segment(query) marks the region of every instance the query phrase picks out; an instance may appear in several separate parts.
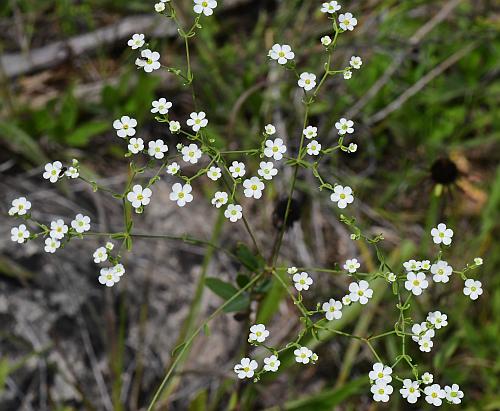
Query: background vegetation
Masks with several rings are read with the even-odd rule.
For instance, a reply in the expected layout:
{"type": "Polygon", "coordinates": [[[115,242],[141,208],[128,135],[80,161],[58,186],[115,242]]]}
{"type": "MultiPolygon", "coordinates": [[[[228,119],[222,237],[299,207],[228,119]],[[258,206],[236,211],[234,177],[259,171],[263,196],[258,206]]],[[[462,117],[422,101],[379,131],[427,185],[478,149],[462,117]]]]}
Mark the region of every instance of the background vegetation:
{"type": "MultiPolygon", "coordinates": [[[[207,290],[188,312],[197,275],[222,276],[236,285],[237,270],[212,253],[194,253],[189,247],[158,250],[176,274],[198,273],[189,282],[163,281],[167,301],[155,295],[156,267],[128,269],[127,277],[149,270],[149,276],[112,294],[95,285],[95,266],[88,264],[72,269],[94,287],[80,309],[90,308],[86,328],[105,328],[101,335],[79,333],[82,324],[66,313],[53,319],[56,333],[44,338],[26,338],[13,311],[31,300],[47,299],[47,313],[59,310],[52,293],[63,288],[65,271],[45,278],[46,265],[72,267],[58,255],[48,258],[36,249],[19,250],[7,241],[10,224],[4,216],[11,199],[20,194],[39,195],[39,202],[65,197],[113,224],[112,206],[80,188],[40,186],[41,167],[47,160],[79,158],[87,174],[117,184],[127,171],[123,145],[113,136],[112,121],[125,113],[137,118],[142,135],[165,139],[172,148],[177,141],[149,113],[151,100],[165,96],[174,103],[174,118],[181,119],[192,111],[190,94],[168,73],[149,75],[138,72],[125,41],[135,32],[144,32],[169,66],[183,66],[182,47],[169,23],[151,13],[153,4],[139,0],[10,0],[0,4],[0,147],[1,230],[7,240],[0,242],[0,408],[8,410],[139,409],[147,405],[162,376],[175,343],[197,323],[188,313],[208,314],[222,301],[207,290]],[[164,327],[166,346],[153,348],[150,330],[164,327]],[[60,356],[82,360],[83,367],[62,369],[60,356]],[[78,355],[82,340],[92,348],[78,355]]],[[[321,104],[315,104],[311,120],[319,125],[321,142],[335,141],[334,122],[344,114],[356,121],[358,152],[352,156],[337,155],[325,168],[326,175],[354,186],[359,200],[354,212],[359,223],[373,233],[384,232],[384,247],[396,265],[411,257],[424,259],[431,251],[429,229],[442,219],[457,232],[449,261],[458,267],[480,255],[486,260],[479,274],[486,293],[475,304],[464,298],[458,281],[421,299],[416,309],[423,317],[430,307],[447,313],[451,321],[431,354],[414,353],[422,368],[433,371],[437,380],[458,383],[465,393],[463,409],[500,410],[499,377],[500,293],[498,271],[500,267],[500,155],[499,8],[493,1],[372,0],[341,2],[359,18],[354,33],[342,37],[335,59],[339,67],[345,66],[352,54],[363,57],[363,66],[349,82],[339,78],[328,83],[321,104]]],[[[284,74],[266,61],[267,51],[274,42],[292,44],[301,67],[313,72],[321,69],[321,38],[329,27],[319,10],[320,1],[225,1],[212,19],[206,19],[192,54],[197,96],[210,121],[209,131],[220,145],[232,149],[257,147],[261,128],[271,121],[292,147],[301,128],[300,99],[292,73],[284,74]]],[[[182,410],[263,409],[312,410],[411,409],[399,399],[384,407],[370,403],[367,374],[373,359],[357,342],[328,335],[316,348],[322,361],[314,368],[302,368],[285,361],[283,375],[254,384],[236,382],[231,371],[245,339],[246,323],[233,314],[225,314],[229,329],[216,327],[205,343],[208,347],[216,340],[226,348],[201,364],[196,354],[186,358],[162,402],[164,409],[182,410]]],[[[300,219],[288,237],[290,264],[310,259],[326,266],[358,254],[369,269],[374,257],[365,249],[350,249],[338,219],[304,175],[299,198],[300,219]]],[[[359,334],[376,334],[395,322],[393,300],[381,297],[368,310],[345,317],[340,328],[359,334]]],[[[263,293],[274,301],[263,316],[293,335],[297,328],[294,309],[273,282],[263,293]]],[[[311,305],[323,300],[345,284],[345,279],[327,278],[310,298],[311,305]]],[[[263,238],[270,232],[273,205],[253,210],[253,221],[263,238]]],[[[277,203],[285,193],[286,178],[266,193],[269,203],[277,203]]],[[[229,246],[234,240],[230,233],[209,228],[203,233],[229,246]]],[[[389,338],[378,348],[389,356],[398,350],[396,340],[389,338]]],[[[191,1],[178,1],[182,19],[191,19],[191,1]]],[[[184,223],[175,230],[189,233],[188,214],[184,214],[184,223]]],[[[143,249],[142,257],[148,260],[151,250],[143,249]]],[[[48,206],[43,210],[48,220],[52,214],[48,206]]],[[[31,306],[17,314],[27,316],[31,306]]],[[[154,218],[165,218],[160,209],[154,218]]],[[[192,212],[209,213],[201,207],[192,212]]]]}

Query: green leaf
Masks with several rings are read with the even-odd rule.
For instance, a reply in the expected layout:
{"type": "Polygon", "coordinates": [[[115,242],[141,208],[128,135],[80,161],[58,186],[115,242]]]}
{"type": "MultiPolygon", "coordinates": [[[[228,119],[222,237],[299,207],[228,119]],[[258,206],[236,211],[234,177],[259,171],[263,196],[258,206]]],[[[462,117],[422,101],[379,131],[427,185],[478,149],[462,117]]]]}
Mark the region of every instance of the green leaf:
{"type": "Polygon", "coordinates": [[[241,294],[233,300],[226,306],[224,307],[223,311],[227,313],[234,312],[239,312],[246,311],[248,308],[250,304],[250,299],[248,295],[246,294],[241,294]]]}
{"type": "Polygon", "coordinates": [[[236,255],[241,263],[248,269],[253,272],[258,272],[264,268],[265,262],[263,258],[259,256],[254,255],[250,249],[243,243],[238,243],[236,251],[236,255]]]}
{"type": "Polygon", "coordinates": [[[227,300],[237,293],[238,289],[231,284],[217,278],[211,277],[207,277],[205,280],[205,285],[213,292],[217,295],[225,300],[227,300]]]}
{"type": "MultiPolygon", "coordinates": [[[[205,284],[210,290],[223,299],[227,301],[240,291],[231,284],[217,278],[209,277],[205,279],[205,284]]],[[[250,298],[246,293],[242,293],[232,300],[228,305],[224,307],[223,311],[227,313],[232,312],[238,312],[247,310],[250,304],[250,298]]]]}
{"type": "Polygon", "coordinates": [[[106,131],[110,128],[109,122],[101,121],[95,121],[86,123],[79,127],[71,133],[67,134],[65,138],[66,143],[74,147],[79,147],[86,146],[92,138],[106,131]]]}
{"type": "Polygon", "coordinates": [[[16,153],[21,154],[35,164],[39,164],[48,162],[48,159],[43,152],[36,141],[23,130],[16,125],[4,121],[0,121],[0,139],[4,140],[9,149],[16,153]]]}
{"type": "Polygon", "coordinates": [[[242,288],[246,286],[250,280],[250,278],[248,275],[239,273],[237,276],[236,281],[238,285],[239,288],[242,288]]]}
{"type": "Polygon", "coordinates": [[[172,357],[174,357],[183,350],[186,345],[186,343],[182,343],[175,347],[172,352],[172,357]]]}

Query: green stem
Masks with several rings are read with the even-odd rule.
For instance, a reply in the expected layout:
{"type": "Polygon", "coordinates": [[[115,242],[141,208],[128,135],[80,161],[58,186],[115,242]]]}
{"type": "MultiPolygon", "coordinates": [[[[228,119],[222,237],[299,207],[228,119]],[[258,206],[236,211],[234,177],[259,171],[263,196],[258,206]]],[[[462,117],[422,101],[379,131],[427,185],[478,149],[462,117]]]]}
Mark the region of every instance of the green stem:
{"type": "Polygon", "coordinates": [[[205,326],[221,313],[224,309],[242,294],[255,284],[262,277],[263,273],[261,273],[256,276],[243,287],[210,315],[208,319],[199,326],[191,335],[180,349],[180,350],[161,383],[159,387],[156,391],[152,400],[148,406],[147,411],[152,411],[154,406],[158,400],[165,386],[170,379],[177,366],[192,343],[197,336],[201,333],[205,326]]]}

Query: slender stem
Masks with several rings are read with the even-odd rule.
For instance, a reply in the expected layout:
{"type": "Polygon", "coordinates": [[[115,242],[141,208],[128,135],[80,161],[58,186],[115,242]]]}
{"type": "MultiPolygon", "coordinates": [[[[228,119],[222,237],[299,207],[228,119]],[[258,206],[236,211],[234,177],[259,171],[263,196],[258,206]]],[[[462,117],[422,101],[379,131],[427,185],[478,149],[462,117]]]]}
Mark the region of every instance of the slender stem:
{"type": "Polygon", "coordinates": [[[263,273],[261,273],[256,276],[223,304],[216,309],[209,317],[206,321],[201,324],[190,336],[182,346],[174,361],[167,372],[148,407],[146,411],[152,411],[154,406],[156,403],[166,384],[170,379],[178,364],[186,351],[195,339],[201,332],[204,328],[207,325],[231,303],[242,294],[255,284],[262,277],[263,273]]]}

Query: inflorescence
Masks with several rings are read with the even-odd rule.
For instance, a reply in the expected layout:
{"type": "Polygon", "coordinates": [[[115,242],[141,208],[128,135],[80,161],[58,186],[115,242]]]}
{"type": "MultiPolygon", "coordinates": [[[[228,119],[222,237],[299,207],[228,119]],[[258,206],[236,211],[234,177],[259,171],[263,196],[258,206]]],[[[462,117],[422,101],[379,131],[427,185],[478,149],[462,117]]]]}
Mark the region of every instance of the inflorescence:
{"type": "MultiPolygon", "coordinates": [[[[269,59],[293,73],[303,94],[304,120],[298,152],[293,156],[273,124],[263,126],[260,146],[252,150],[222,151],[216,148],[207,128],[209,121],[204,111],[194,111],[185,119],[174,119],[170,114],[173,104],[164,97],[151,102],[151,112],[159,123],[165,123],[171,133],[183,137],[185,142],[170,148],[161,138],[147,142],[136,136],[137,120],[125,114],[112,123],[118,138],[122,139],[128,150],[125,156],[131,160],[129,178],[122,192],[116,192],[82,176],[79,162],[75,159],[65,167],[60,160],[46,164],[42,177],[53,184],[65,178],[84,180],[96,191],[104,191],[123,203],[124,231],[113,233],[92,233],[90,218],[80,213],[68,224],[60,217],[46,224],[36,220],[31,213],[32,204],[24,197],[15,198],[8,213],[24,222],[11,230],[11,240],[20,244],[39,238],[44,238],[46,253],[53,253],[74,239],[90,236],[109,237],[107,242],[95,250],[92,257],[96,264],[104,264],[96,280],[110,288],[124,277],[125,269],[120,261],[122,249],[132,250],[133,220],[130,208],[141,214],[154,198],[154,186],[164,173],[179,179],[171,187],[170,200],[182,208],[196,199],[192,187],[196,180],[205,178],[216,185],[211,202],[216,209],[222,208],[224,217],[233,224],[241,220],[257,245],[238,198],[261,199],[268,183],[286,166],[310,170],[319,183],[319,191],[329,191],[331,201],[340,209],[346,209],[355,199],[351,186],[325,182],[319,171],[320,160],[339,150],[348,154],[359,149],[355,142],[344,143],[346,139],[355,133],[355,125],[351,119],[341,118],[334,124],[338,134],[337,144],[329,147],[319,141],[318,128],[309,122],[309,107],[315,103],[320,90],[329,78],[340,74],[348,81],[363,63],[359,56],[352,56],[347,67],[332,69],[332,57],[340,34],[354,30],[359,21],[349,12],[338,14],[342,7],[336,0],[322,3],[321,10],[331,22],[332,33],[321,38],[326,60],[321,77],[309,71],[300,72],[295,63],[295,53],[289,44],[274,44],[268,52],[269,59]],[[258,169],[233,158],[239,154],[261,159],[258,169]],[[182,171],[182,165],[199,165],[198,171],[188,176],[182,171]],[[157,170],[151,179],[140,178],[149,169],[157,170]]],[[[233,369],[239,379],[250,378],[257,382],[263,373],[279,371],[280,355],[291,349],[297,363],[304,365],[317,363],[318,355],[301,343],[307,332],[317,337],[322,329],[357,339],[368,345],[376,361],[368,375],[374,401],[388,402],[395,380],[401,385],[400,394],[410,403],[415,403],[422,395],[428,403],[438,406],[445,400],[452,404],[459,404],[464,395],[457,384],[439,386],[429,372],[421,373],[407,351],[406,341],[411,339],[421,352],[430,352],[434,345],[433,340],[440,329],[449,324],[447,315],[439,311],[429,312],[423,322],[415,322],[409,315],[412,300],[419,297],[430,287],[448,283],[455,274],[464,282],[463,293],[475,301],[482,293],[482,284],[467,275],[482,264],[482,258],[477,258],[461,270],[456,270],[442,258],[445,250],[452,244],[454,232],[442,223],[431,231],[432,240],[440,249],[434,260],[409,260],[399,268],[390,268],[377,245],[383,236],[366,237],[352,219],[342,215],[341,219],[352,231],[351,240],[364,241],[375,248],[380,267],[373,273],[360,272],[361,264],[355,257],[344,262],[343,269],[315,269],[310,271],[344,274],[354,279],[348,287],[348,293],[337,299],[331,298],[310,310],[304,305],[303,294],[314,287],[314,280],[306,268],[280,267],[276,265],[283,232],[265,270],[279,280],[299,310],[303,328],[295,340],[281,347],[272,347],[266,343],[270,334],[263,323],[250,326],[248,343],[265,348],[271,354],[263,359],[261,369],[257,360],[245,357],[233,369]],[[354,304],[368,305],[374,294],[371,284],[378,278],[384,279],[393,291],[399,316],[394,328],[378,335],[367,338],[331,329],[328,325],[340,319],[344,308],[354,304]],[[374,348],[372,341],[394,334],[401,339],[402,351],[392,362],[384,361],[374,348]],[[413,378],[401,378],[392,371],[400,363],[407,365],[413,378]],[[287,280],[280,273],[288,275],[287,280]]],[[[178,31],[186,46],[187,70],[164,66],[159,53],[150,49],[143,34],[134,34],[127,45],[138,54],[135,64],[147,74],[163,68],[177,77],[187,86],[193,82],[188,43],[201,27],[201,19],[212,15],[217,6],[215,0],[194,0],[195,23],[187,30],[182,28],[171,0],[163,0],[155,5],[155,11],[171,19],[180,27],[178,31]]],[[[285,215],[286,221],[297,176],[295,172],[285,215]]]]}

